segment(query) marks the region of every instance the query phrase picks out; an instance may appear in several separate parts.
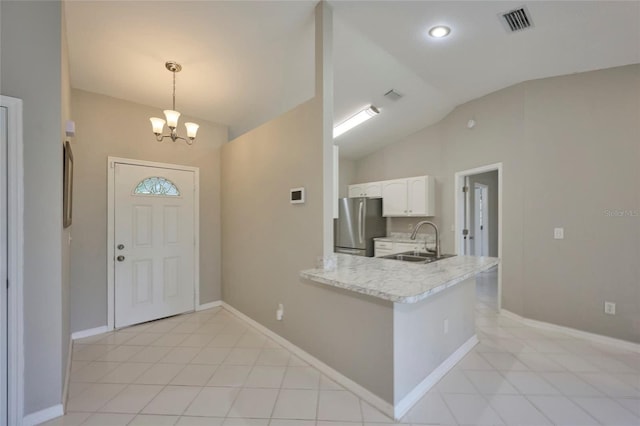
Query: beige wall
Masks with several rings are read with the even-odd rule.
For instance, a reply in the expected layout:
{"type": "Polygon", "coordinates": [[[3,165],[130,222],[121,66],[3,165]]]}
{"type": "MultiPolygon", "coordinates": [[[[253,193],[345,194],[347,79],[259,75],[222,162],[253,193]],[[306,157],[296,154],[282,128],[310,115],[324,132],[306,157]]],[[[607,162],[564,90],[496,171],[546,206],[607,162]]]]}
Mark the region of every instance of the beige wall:
{"type": "Polygon", "coordinates": [[[61,100],[61,3],[57,1],[1,1],[0,6],[0,88],[3,95],[23,99],[24,187],[24,279],[23,288],[24,310],[24,413],[28,414],[60,404],[63,384],[64,360],[62,356],[69,341],[63,334],[63,313],[62,228],[62,149],[60,127],[62,119],[61,100]]]}
{"type": "MultiPolygon", "coordinates": [[[[61,245],[62,257],[62,287],[61,291],[62,313],[62,331],[61,335],[62,355],[62,377],[65,377],[68,360],[70,343],[70,266],[71,246],[70,237],[72,228],[63,228],[61,245]]],[[[61,127],[61,141],[70,140],[66,135],[66,121],[72,119],[71,102],[71,92],[68,49],[66,33],[66,23],[63,3],[61,17],[61,127]]]]}
{"type": "Polygon", "coordinates": [[[74,216],[71,265],[71,322],[72,332],[107,325],[107,267],[107,157],[111,156],[200,167],[200,303],[206,303],[221,299],[220,281],[221,273],[220,226],[220,147],[227,139],[227,127],[191,117],[181,117],[181,123],[190,120],[200,123],[198,137],[192,147],[180,142],[173,143],[169,139],[159,144],[151,132],[149,117],[161,115],[160,108],[150,107],[76,89],[72,90],[72,105],[78,133],[73,145],[75,163],[74,192],[74,216]]]}
{"type": "Polygon", "coordinates": [[[429,161],[426,149],[437,152],[435,145],[440,147],[438,176],[440,190],[439,215],[443,231],[443,251],[453,251],[453,181],[455,172],[499,162],[503,162],[503,307],[527,317],[640,343],[640,274],[637,260],[640,253],[639,216],[607,217],[604,210],[640,210],[640,169],[637,165],[640,158],[640,65],[622,67],[527,82],[504,89],[460,106],[440,122],[357,162],[356,173],[360,180],[376,180],[390,177],[390,171],[407,176],[416,173],[415,161],[429,161]],[[618,311],[614,317],[603,314],[603,300],[616,301],[618,311]],[[553,240],[553,227],[565,227],[565,240],[553,240]],[[476,128],[468,129],[466,124],[471,117],[477,121],[476,128]]]}
{"type": "Polygon", "coordinates": [[[388,401],[393,402],[393,350],[392,346],[393,308],[391,303],[301,280],[299,271],[315,266],[317,258],[323,254],[322,227],[322,170],[321,103],[314,99],[225,145],[222,151],[223,280],[223,300],[388,401]],[[306,187],[306,204],[289,204],[289,188],[306,187]],[[284,303],[284,321],[276,321],[275,312],[279,303],[284,303]]]}
{"type": "Polygon", "coordinates": [[[355,161],[344,158],[339,159],[339,178],[338,176],[339,184],[339,189],[338,198],[348,197],[348,185],[355,183],[355,161]]]}

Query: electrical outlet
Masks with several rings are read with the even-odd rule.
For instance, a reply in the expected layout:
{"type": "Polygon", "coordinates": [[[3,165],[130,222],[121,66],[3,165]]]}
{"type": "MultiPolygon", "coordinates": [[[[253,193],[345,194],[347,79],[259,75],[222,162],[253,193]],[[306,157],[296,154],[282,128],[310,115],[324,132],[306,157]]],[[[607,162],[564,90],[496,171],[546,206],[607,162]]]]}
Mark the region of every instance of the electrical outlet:
{"type": "Polygon", "coordinates": [[[449,328],[449,320],[447,319],[445,319],[443,323],[443,332],[444,334],[448,334],[449,328]]]}
{"type": "Polygon", "coordinates": [[[615,315],[616,313],[616,304],[613,302],[604,301],[604,310],[605,314],[611,315],[615,315]]]}
{"type": "Polygon", "coordinates": [[[284,308],[283,304],[278,304],[278,307],[276,313],[276,318],[278,321],[282,321],[283,319],[284,312],[284,308]]]}
{"type": "Polygon", "coordinates": [[[554,228],[554,239],[564,239],[564,228],[554,228]]]}

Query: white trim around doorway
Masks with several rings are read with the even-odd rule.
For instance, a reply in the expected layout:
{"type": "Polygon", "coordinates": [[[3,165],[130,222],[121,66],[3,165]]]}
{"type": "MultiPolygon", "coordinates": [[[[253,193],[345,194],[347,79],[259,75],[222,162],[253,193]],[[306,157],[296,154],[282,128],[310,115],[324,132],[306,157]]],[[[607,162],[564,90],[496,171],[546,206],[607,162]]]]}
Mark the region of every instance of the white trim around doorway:
{"type": "Polygon", "coordinates": [[[461,190],[466,176],[474,175],[487,172],[498,171],[498,256],[501,260],[498,266],[498,300],[497,302],[498,312],[501,312],[502,302],[502,264],[503,242],[503,166],[501,162],[466,170],[460,171],[455,173],[454,186],[454,229],[455,253],[458,255],[462,254],[463,243],[462,236],[462,230],[464,226],[464,214],[463,210],[464,200],[464,194],[461,190]]]}
{"type": "Polygon", "coordinates": [[[199,241],[199,168],[187,166],[116,157],[109,156],[107,160],[108,182],[108,216],[107,261],[107,331],[114,330],[115,326],[115,252],[114,243],[115,221],[114,217],[115,213],[115,192],[114,188],[115,178],[115,164],[125,164],[195,172],[194,215],[194,231],[195,243],[194,276],[194,311],[200,306],[200,286],[199,263],[200,258],[199,241]]]}
{"type": "Polygon", "coordinates": [[[7,140],[7,197],[8,277],[9,281],[8,296],[8,352],[7,356],[8,368],[8,425],[21,425],[23,421],[24,409],[24,347],[23,274],[24,210],[23,129],[23,104],[21,99],[4,96],[0,96],[0,106],[7,108],[7,127],[8,131],[7,140]]]}

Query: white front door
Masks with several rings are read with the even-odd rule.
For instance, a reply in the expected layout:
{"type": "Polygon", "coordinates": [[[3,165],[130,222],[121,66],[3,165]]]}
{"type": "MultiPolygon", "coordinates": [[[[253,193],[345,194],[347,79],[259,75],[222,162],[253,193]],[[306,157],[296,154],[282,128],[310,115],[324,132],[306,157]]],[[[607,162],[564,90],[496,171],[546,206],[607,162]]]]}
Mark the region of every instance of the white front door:
{"type": "Polygon", "coordinates": [[[0,426],[8,425],[8,395],[7,395],[8,383],[8,291],[6,283],[8,282],[8,257],[7,248],[8,244],[7,229],[7,176],[6,171],[8,166],[7,161],[8,132],[7,121],[7,108],[0,106],[0,165],[2,172],[0,175],[0,426]]]}
{"type": "Polygon", "coordinates": [[[191,171],[115,163],[114,241],[115,265],[115,327],[118,328],[194,310],[195,276],[194,192],[195,187],[195,173],[191,171]]]}

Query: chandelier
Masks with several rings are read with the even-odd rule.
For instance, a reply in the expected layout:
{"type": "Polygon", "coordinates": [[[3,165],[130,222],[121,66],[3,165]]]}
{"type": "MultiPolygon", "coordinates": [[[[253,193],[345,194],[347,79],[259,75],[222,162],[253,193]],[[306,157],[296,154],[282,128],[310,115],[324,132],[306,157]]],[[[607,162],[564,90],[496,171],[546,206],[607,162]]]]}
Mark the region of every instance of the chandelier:
{"type": "Polygon", "coordinates": [[[182,140],[191,145],[195,139],[199,126],[198,124],[190,122],[186,122],[185,125],[187,133],[187,138],[181,137],[178,136],[177,131],[178,120],[181,113],[175,110],[175,81],[176,73],[182,71],[182,66],[174,61],[169,61],[165,63],[166,69],[173,73],[173,102],[172,110],[163,110],[166,120],[155,117],[150,118],[152,128],[158,142],[162,141],[166,138],[170,138],[174,143],[178,140],[182,140]],[[165,122],[169,128],[170,132],[170,135],[163,135],[165,122]]]}

